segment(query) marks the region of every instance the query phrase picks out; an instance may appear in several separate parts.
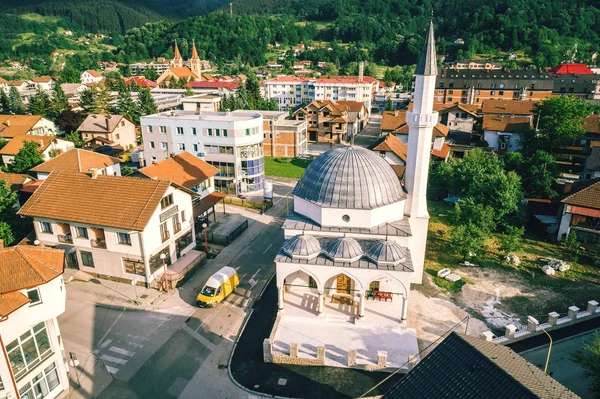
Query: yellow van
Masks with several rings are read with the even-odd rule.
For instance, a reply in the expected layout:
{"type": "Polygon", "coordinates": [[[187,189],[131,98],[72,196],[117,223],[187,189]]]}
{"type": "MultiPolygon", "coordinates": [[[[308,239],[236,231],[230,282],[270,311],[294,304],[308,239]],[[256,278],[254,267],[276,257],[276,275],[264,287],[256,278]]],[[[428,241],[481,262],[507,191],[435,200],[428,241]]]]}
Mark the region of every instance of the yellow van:
{"type": "Polygon", "coordinates": [[[218,303],[225,299],[239,284],[239,277],[235,269],[229,266],[225,266],[212,275],[207,281],[199,294],[198,293],[197,300],[198,306],[203,307],[214,307],[218,303]]]}

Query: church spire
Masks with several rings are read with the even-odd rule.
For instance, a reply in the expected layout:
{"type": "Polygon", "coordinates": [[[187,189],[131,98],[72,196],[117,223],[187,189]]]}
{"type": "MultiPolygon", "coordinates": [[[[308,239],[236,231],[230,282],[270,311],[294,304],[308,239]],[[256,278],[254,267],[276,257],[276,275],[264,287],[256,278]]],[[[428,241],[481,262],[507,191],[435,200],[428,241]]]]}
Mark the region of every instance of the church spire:
{"type": "Polygon", "coordinates": [[[175,40],[174,53],[174,59],[181,59],[181,54],[176,41],[175,40]]]}
{"type": "Polygon", "coordinates": [[[178,67],[182,67],[183,66],[183,62],[180,51],[178,47],[177,43],[175,40],[174,51],[174,57],[171,61],[171,63],[170,63],[172,68],[178,67]]]}
{"type": "Polygon", "coordinates": [[[198,59],[199,57],[195,44],[194,40],[193,42],[191,55],[191,59],[198,59]]]}
{"type": "Polygon", "coordinates": [[[415,72],[416,75],[433,76],[437,76],[437,63],[435,45],[434,33],[433,20],[431,20],[423,48],[419,58],[415,72]]]}

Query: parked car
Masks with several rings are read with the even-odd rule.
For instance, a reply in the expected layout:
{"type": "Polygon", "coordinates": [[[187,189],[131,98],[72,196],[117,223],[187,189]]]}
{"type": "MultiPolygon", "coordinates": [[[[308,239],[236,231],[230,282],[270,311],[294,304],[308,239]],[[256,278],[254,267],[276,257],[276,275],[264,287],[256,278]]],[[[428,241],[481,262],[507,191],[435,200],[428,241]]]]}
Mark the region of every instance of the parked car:
{"type": "Polygon", "coordinates": [[[225,266],[212,275],[207,281],[197,297],[198,306],[203,307],[214,307],[223,300],[236,289],[239,284],[239,277],[235,269],[229,266],[225,266]]]}

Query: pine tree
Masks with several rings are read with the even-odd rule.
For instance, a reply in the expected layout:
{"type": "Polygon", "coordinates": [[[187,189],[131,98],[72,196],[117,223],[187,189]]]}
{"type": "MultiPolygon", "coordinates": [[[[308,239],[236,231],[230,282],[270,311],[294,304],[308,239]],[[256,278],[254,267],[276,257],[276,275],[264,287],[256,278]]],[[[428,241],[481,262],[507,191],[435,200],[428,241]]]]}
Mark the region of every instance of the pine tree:
{"type": "Polygon", "coordinates": [[[139,111],[140,116],[148,115],[158,113],[158,109],[153,97],[152,96],[149,88],[142,88],[139,93],[138,97],[139,111]]]}
{"type": "Polygon", "coordinates": [[[93,107],[93,113],[102,114],[106,114],[110,113],[111,109],[110,103],[111,99],[110,93],[108,87],[104,86],[104,87],[100,89],[98,93],[93,102],[92,109],[93,107]]]}
{"type": "Polygon", "coordinates": [[[128,90],[124,90],[119,93],[117,101],[116,112],[120,115],[122,115],[129,120],[134,122],[135,124],[139,124],[139,109],[138,105],[133,99],[130,92],[128,90]]]}
{"type": "Polygon", "coordinates": [[[263,100],[260,92],[260,88],[258,80],[255,75],[250,75],[246,83],[245,88],[247,95],[248,108],[252,110],[258,110],[262,108],[263,104],[263,100]]]}
{"type": "Polygon", "coordinates": [[[134,78],[132,77],[130,80],[129,91],[132,92],[137,92],[139,91],[139,87],[136,82],[134,78]]]}
{"type": "Polygon", "coordinates": [[[80,96],[79,105],[82,109],[82,114],[86,116],[89,114],[94,112],[94,104],[96,95],[96,91],[94,88],[90,88],[82,92],[80,96]]]}
{"type": "Polygon", "coordinates": [[[5,91],[1,89],[0,90],[0,112],[3,113],[7,113],[9,110],[9,102],[8,97],[5,91]]]}
{"type": "Polygon", "coordinates": [[[62,111],[70,109],[70,107],[68,103],[68,99],[61,86],[57,83],[54,88],[54,93],[52,99],[51,97],[48,113],[48,115],[55,120],[62,111]]]}
{"type": "Polygon", "coordinates": [[[30,98],[29,109],[32,115],[41,115],[45,116],[48,114],[50,101],[48,96],[39,86],[36,91],[35,95],[30,98]]]}
{"type": "Polygon", "coordinates": [[[183,87],[185,87],[185,95],[189,97],[190,96],[194,96],[195,93],[194,92],[191,87],[187,84],[183,87]]]}
{"type": "Polygon", "coordinates": [[[16,87],[12,83],[11,85],[8,97],[8,107],[11,112],[15,114],[25,114],[26,110],[24,104],[18,91],[16,87]]]}
{"type": "Polygon", "coordinates": [[[245,86],[241,86],[237,91],[235,95],[235,109],[248,109],[249,105],[249,98],[248,93],[245,86]]]}
{"type": "Polygon", "coordinates": [[[149,80],[154,81],[158,78],[158,74],[156,70],[153,68],[147,68],[144,72],[144,77],[149,80]]]}

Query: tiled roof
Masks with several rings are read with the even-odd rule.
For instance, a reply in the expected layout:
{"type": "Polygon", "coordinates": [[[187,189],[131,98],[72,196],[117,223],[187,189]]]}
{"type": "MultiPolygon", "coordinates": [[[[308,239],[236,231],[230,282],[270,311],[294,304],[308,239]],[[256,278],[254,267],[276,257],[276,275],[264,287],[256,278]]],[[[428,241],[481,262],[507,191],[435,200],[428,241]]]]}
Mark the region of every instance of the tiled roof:
{"type": "Polygon", "coordinates": [[[450,145],[446,143],[445,142],[440,150],[432,149],[432,150],[431,154],[437,157],[441,158],[445,160],[447,159],[451,149],[450,145]]]}
{"type": "Polygon", "coordinates": [[[86,174],[63,172],[52,172],[44,182],[23,206],[18,213],[26,216],[50,218],[59,220],[120,228],[139,231],[143,230],[170,184],[169,181],[128,177],[98,175],[95,180],[86,174]]]}
{"type": "Polygon", "coordinates": [[[18,191],[29,178],[26,174],[4,173],[0,172],[0,181],[5,180],[12,191],[18,191]]]}
{"type": "MultiPolygon", "coordinates": [[[[449,128],[441,123],[437,123],[433,128],[433,132],[432,133],[433,137],[445,137],[447,136],[449,132],[449,128]]],[[[392,132],[395,134],[403,134],[408,135],[409,133],[409,124],[405,124],[392,132]]]]}
{"type": "Polygon", "coordinates": [[[139,170],[139,172],[151,178],[166,180],[170,180],[174,183],[189,189],[193,188],[202,182],[219,173],[219,169],[207,163],[199,158],[188,152],[182,152],[182,153],[153,165],[148,166],[139,170]]]}
{"type": "Polygon", "coordinates": [[[190,81],[184,86],[188,86],[192,88],[202,88],[213,89],[226,88],[231,90],[235,90],[238,88],[239,84],[235,82],[226,82],[204,81],[190,81]]]}
{"type": "Polygon", "coordinates": [[[6,317],[26,304],[30,302],[30,299],[24,294],[18,291],[4,294],[0,294],[0,317],[4,318],[6,317]]]}
{"type": "Polygon", "coordinates": [[[91,168],[95,168],[102,169],[121,162],[118,158],[112,157],[94,152],[81,149],[72,149],[31,169],[32,172],[45,172],[49,173],[53,171],[64,171],[71,172],[88,173],[91,168]]]}
{"type": "Polygon", "coordinates": [[[344,107],[348,107],[349,111],[352,112],[361,112],[361,110],[366,107],[365,106],[363,102],[345,102],[340,101],[336,103],[339,104],[337,105],[344,107]]]}
{"type": "Polygon", "coordinates": [[[194,79],[198,77],[195,73],[194,73],[187,67],[174,67],[169,69],[170,72],[175,76],[179,78],[184,77],[189,77],[194,79]]]}
{"type": "Polygon", "coordinates": [[[499,100],[484,100],[483,103],[482,110],[483,114],[492,114],[515,115],[533,115],[534,111],[534,101],[499,100]]]}
{"type": "Polygon", "coordinates": [[[594,74],[594,72],[585,65],[583,64],[568,63],[557,66],[550,70],[550,73],[561,74],[594,74]]]}
{"type": "Polygon", "coordinates": [[[384,112],[380,126],[381,131],[392,131],[406,124],[406,111],[388,111],[384,112]]]}
{"type": "Polygon", "coordinates": [[[513,116],[515,117],[508,116],[496,115],[490,114],[492,115],[484,115],[482,126],[483,130],[494,131],[517,133],[526,132],[531,126],[531,118],[526,116],[513,116]]]}
{"type": "Polygon", "coordinates": [[[49,282],[63,273],[64,261],[64,251],[50,248],[44,248],[32,246],[14,246],[9,248],[0,249],[0,263],[2,266],[0,269],[0,293],[3,294],[37,286],[49,282]]]}
{"type": "Polygon", "coordinates": [[[596,114],[592,114],[585,119],[584,122],[583,129],[584,127],[586,133],[596,133],[596,134],[600,133],[600,115],[596,114]]]}
{"type": "Polygon", "coordinates": [[[381,399],[420,398],[455,398],[468,399],[472,398],[501,399],[509,398],[513,399],[538,398],[546,399],[571,398],[579,397],[574,393],[506,346],[496,344],[477,338],[462,335],[452,332],[404,377],[397,382],[381,399]]]}
{"type": "Polygon", "coordinates": [[[33,82],[40,83],[47,83],[53,80],[54,79],[50,76],[41,76],[33,79],[33,82]]]}
{"type": "Polygon", "coordinates": [[[8,81],[4,79],[1,77],[0,78],[0,84],[8,84],[8,81]]]}
{"type": "Polygon", "coordinates": [[[84,71],[86,72],[93,76],[94,77],[99,78],[97,77],[102,77],[102,75],[98,72],[94,70],[88,70],[84,71]]]}
{"type": "Polygon", "coordinates": [[[393,134],[387,134],[377,140],[369,146],[369,149],[376,151],[386,151],[393,152],[397,156],[404,161],[406,161],[407,151],[407,145],[399,139],[393,134]]]}
{"type": "Polygon", "coordinates": [[[154,88],[158,86],[157,83],[148,79],[143,76],[134,76],[130,78],[124,78],[124,81],[127,87],[128,86],[132,85],[131,84],[132,79],[138,87],[145,87],[154,88]]]}
{"type": "Polygon", "coordinates": [[[0,154],[7,155],[14,155],[18,153],[20,149],[24,146],[24,142],[29,141],[35,142],[38,146],[38,152],[42,152],[51,144],[53,140],[58,139],[54,136],[44,135],[21,135],[14,137],[0,150],[0,154]]]}
{"type": "Polygon", "coordinates": [[[0,137],[14,137],[19,135],[23,135],[29,132],[40,120],[43,116],[33,115],[0,115],[0,137]]]}
{"type": "Polygon", "coordinates": [[[574,205],[591,208],[600,209],[600,181],[598,181],[576,192],[571,194],[562,200],[562,202],[570,205],[574,205]]]}
{"type": "Polygon", "coordinates": [[[118,127],[119,123],[124,117],[121,115],[113,115],[93,114],[89,114],[85,120],[80,125],[77,130],[81,132],[104,133],[109,133],[114,131],[118,127]],[[108,128],[106,121],[108,117],[108,128]]]}

